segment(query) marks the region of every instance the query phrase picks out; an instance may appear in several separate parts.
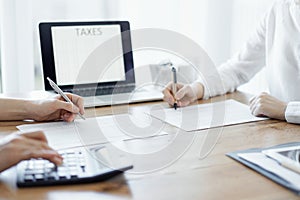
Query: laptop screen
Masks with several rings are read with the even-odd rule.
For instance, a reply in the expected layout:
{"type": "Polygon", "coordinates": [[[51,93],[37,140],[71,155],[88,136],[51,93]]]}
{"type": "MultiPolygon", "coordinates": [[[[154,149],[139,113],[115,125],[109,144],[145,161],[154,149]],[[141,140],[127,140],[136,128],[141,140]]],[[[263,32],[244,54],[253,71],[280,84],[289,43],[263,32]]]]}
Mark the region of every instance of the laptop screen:
{"type": "MultiPolygon", "coordinates": [[[[55,68],[56,70],[57,85],[71,85],[75,84],[75,80],[77,80],[76,84],[86,84],[100,82],[107,82],[126,81],[125,73],[124,60],[122,56],[111,64],[107,69],[108,70],[103,69],[105,72],[101,78],[94,80],[89,77],[78,82],[77,78],[84,63],[91,53],[105,42],[113,37],[121,34],[121,30],[120,25],[93,25],[89,26],[61,26],[51,27],[55,68]]],[[[110,48],[111,53],[115,55],[122,55],[122,41],[120,36],[118,41],[116,42],[115,46],[110,48]]],[[[97,70],[94,68],[106,67],[95,64],[89,67],[91,73],[97,70]]]]}
{"type": "Polygon", "coordinates": [[[48,91],[52,89],[47,80],[47,76],[55,82],[65,91],[70,91],[80,88],[84,90],[86,88],[92,88],[96,86],[99,90],[103,88],[114,88],[115,85],[129,87],[134,87],[135,83],[133,60],[129,21],[95,21],[91,22],[44,22],[39,24],[39,28],[43,66],[43,74],[45,89],[48,91]],[[110,60],[106,67],[98,63],[106,58],[98,51],[103,52],[103,45],[107,45],[104,51],[111,55],[118,55],[117,58],[110,60]],[[111,42],[109,42],[111,38],[115,39],[111,42]],[[81,73],[83,68],[85,73],[81,73]]]}

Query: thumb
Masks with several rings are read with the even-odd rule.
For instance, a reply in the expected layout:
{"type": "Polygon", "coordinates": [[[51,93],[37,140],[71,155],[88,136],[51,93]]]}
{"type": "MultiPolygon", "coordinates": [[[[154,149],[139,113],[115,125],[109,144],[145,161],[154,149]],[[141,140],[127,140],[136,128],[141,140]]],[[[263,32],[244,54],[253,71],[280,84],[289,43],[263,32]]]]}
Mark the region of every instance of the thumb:
{"type": "Polygon", "coordinates": [[[65,110],[72,113],[77,113],[79,112],[79,108],[73,104],[71,103],[58,100],[57,102],[56,100],[57,104],[56,102],[57,109],[60,109],[65,110]]]}

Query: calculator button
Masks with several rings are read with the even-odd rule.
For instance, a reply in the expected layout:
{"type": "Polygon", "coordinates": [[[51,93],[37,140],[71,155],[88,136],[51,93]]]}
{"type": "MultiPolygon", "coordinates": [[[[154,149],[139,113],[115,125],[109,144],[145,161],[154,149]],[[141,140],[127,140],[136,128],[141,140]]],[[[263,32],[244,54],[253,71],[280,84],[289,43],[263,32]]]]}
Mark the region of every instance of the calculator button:
{"type": "Polygon", "coordinates": [[[56,166],[52,163],[49,163],[44,166],[47,168],[54,168],[56,166]]]}
{"type": "Polygon", "coordinates": [[[70,178],[73,179],[74,179],[79,177],[76,175],[71,175],[70,178]]]}
{"type": "Polygon", "coordinates": [[[69,162],[68,165],[69,168],[72,168],[77,167],[77,163],[75,162],[69,162]]]}
{"type": "Polygon", "coordinates": [[[42,174],[36,174],[35,177],[36,180],[43,180],[44,179],[44,175],[42,174]]]}
{"type": "Polygon", "coordinates": [[[27,173],[36,174],[43,174],[44,172],[44,170],[42,169],[37,169],[39,170],[34,170],[26,171],[26,173],[29,172],[27,173]]]}
{"type": "Polygon", "coordinates": [[[44,172],[47,174],[48,174],[54,171],[54,168],[46,168],[44,172]]]}
{"type": "Polygon", "coordinates": [[[61,177],[66,177],[67,175],[67,173],[65,172],[58,172],[58,176],[61,177]]]}
{"type": "Polygon", "coordinates": [[[47,179],[50,180],[55,180],[56,178],[52,176],[48,176],[47,179]]]}
{"type": "Polygon", "coordinates": [[[67,176],[59,176],[60,181],[61,180],[63,180],[67,179],[67,176]]]}
{"type": "Polygon", "coordinates": [[[25,175],[24,178],[25,181],[33,181],[34,179],[35,178],[31,175],[25,175]]]}
{"type": "Polygon", "coordinates": [[[26,170],[25,173],[25,175],[34,175],[35,173],[35,171],[33,170],[26,170]]]}
{"type": "Polygon", "coordinates": [[[56,179],[57,175],[57,173],[53,172],[48,174],[47,175],[48,179],[56,179]]]}
{"type": "Polygon", "coordinates": [[[68,169],[64,167],[61,167],[57,169],[58,173],[64,173],[68,171],[68,169]]]}
{"type": "Polygon", "coordinates": [[[33,179],[27,179],[25,180],[23,181],[25,182],[33,182],[33,179]]]}
{"type": "Polygon", "coordinates": [[[70,171],[69,175],[70,174],[72,176],[78,175],[78,171],[77,170],[75,171],[70,171]]]}

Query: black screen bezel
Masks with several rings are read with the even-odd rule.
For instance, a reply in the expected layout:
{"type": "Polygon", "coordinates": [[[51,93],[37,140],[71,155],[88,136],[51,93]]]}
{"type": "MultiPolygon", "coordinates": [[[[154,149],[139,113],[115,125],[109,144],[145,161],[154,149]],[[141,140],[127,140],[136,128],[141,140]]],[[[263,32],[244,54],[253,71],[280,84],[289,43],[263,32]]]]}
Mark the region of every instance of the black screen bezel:
{"type": "MultiPolygon", "coordinates": [[[[39,30],[41,50],[43,71],[44,86],[46,91],[51,91],[53,90],[47,80],[47,76],[55,82],[57,82],[56,76],[56,72],[54,58],[53,46],[52,33],[51,28],[59,26],[77,26],[110,25],[119,25],[121,29],[121,33],[126,32],[126,34],[122,34],[122,44],[123,52],[128,52],[123,54],[123,59],[124,61],[126,81],[110,82],[100,83],[96,83],[98,89],[110,87],[114,87],[117,83],[118,86],[127,85],[133,86],[135,84],[134,65],[133,60],[131,39],[130,30],[130,25],[128,21],[94,21],[92,22],[43,22],[39,24],[39,30]]],[[[76,87],[84,88],[88,88],[95,87],[95,83],[90,84],[76,84],[76,87]]],[[[71,91],[75,85],[59,85],[62,90],[67,91],[71,91]]]]}

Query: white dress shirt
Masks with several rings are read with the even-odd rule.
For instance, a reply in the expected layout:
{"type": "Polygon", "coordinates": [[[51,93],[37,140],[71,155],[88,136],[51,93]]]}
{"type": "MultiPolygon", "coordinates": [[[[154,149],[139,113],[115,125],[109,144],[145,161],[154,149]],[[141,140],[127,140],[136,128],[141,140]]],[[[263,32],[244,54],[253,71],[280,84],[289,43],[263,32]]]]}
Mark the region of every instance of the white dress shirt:
{"type": "Polygon", "coordinates": [[[278,0],[272,7],[266,15],[254,34],[250,38],[242,50],[231,59],[218,68],[219,75],[214,74],[205,77],[205,81],[199,80],[205,86],[204,98],[208,98],[214,96],[224,94],[228,92],[232,92],[239,86],[247,82],[259,71],[266,66],[267,74],[267,79],[271,95],[285,102],[289,102],[285,114],[287,121],[291,123],[300,123],[300,0],[278,0]],[[217,80],[222,80],[221,82],[217,80]]]}

